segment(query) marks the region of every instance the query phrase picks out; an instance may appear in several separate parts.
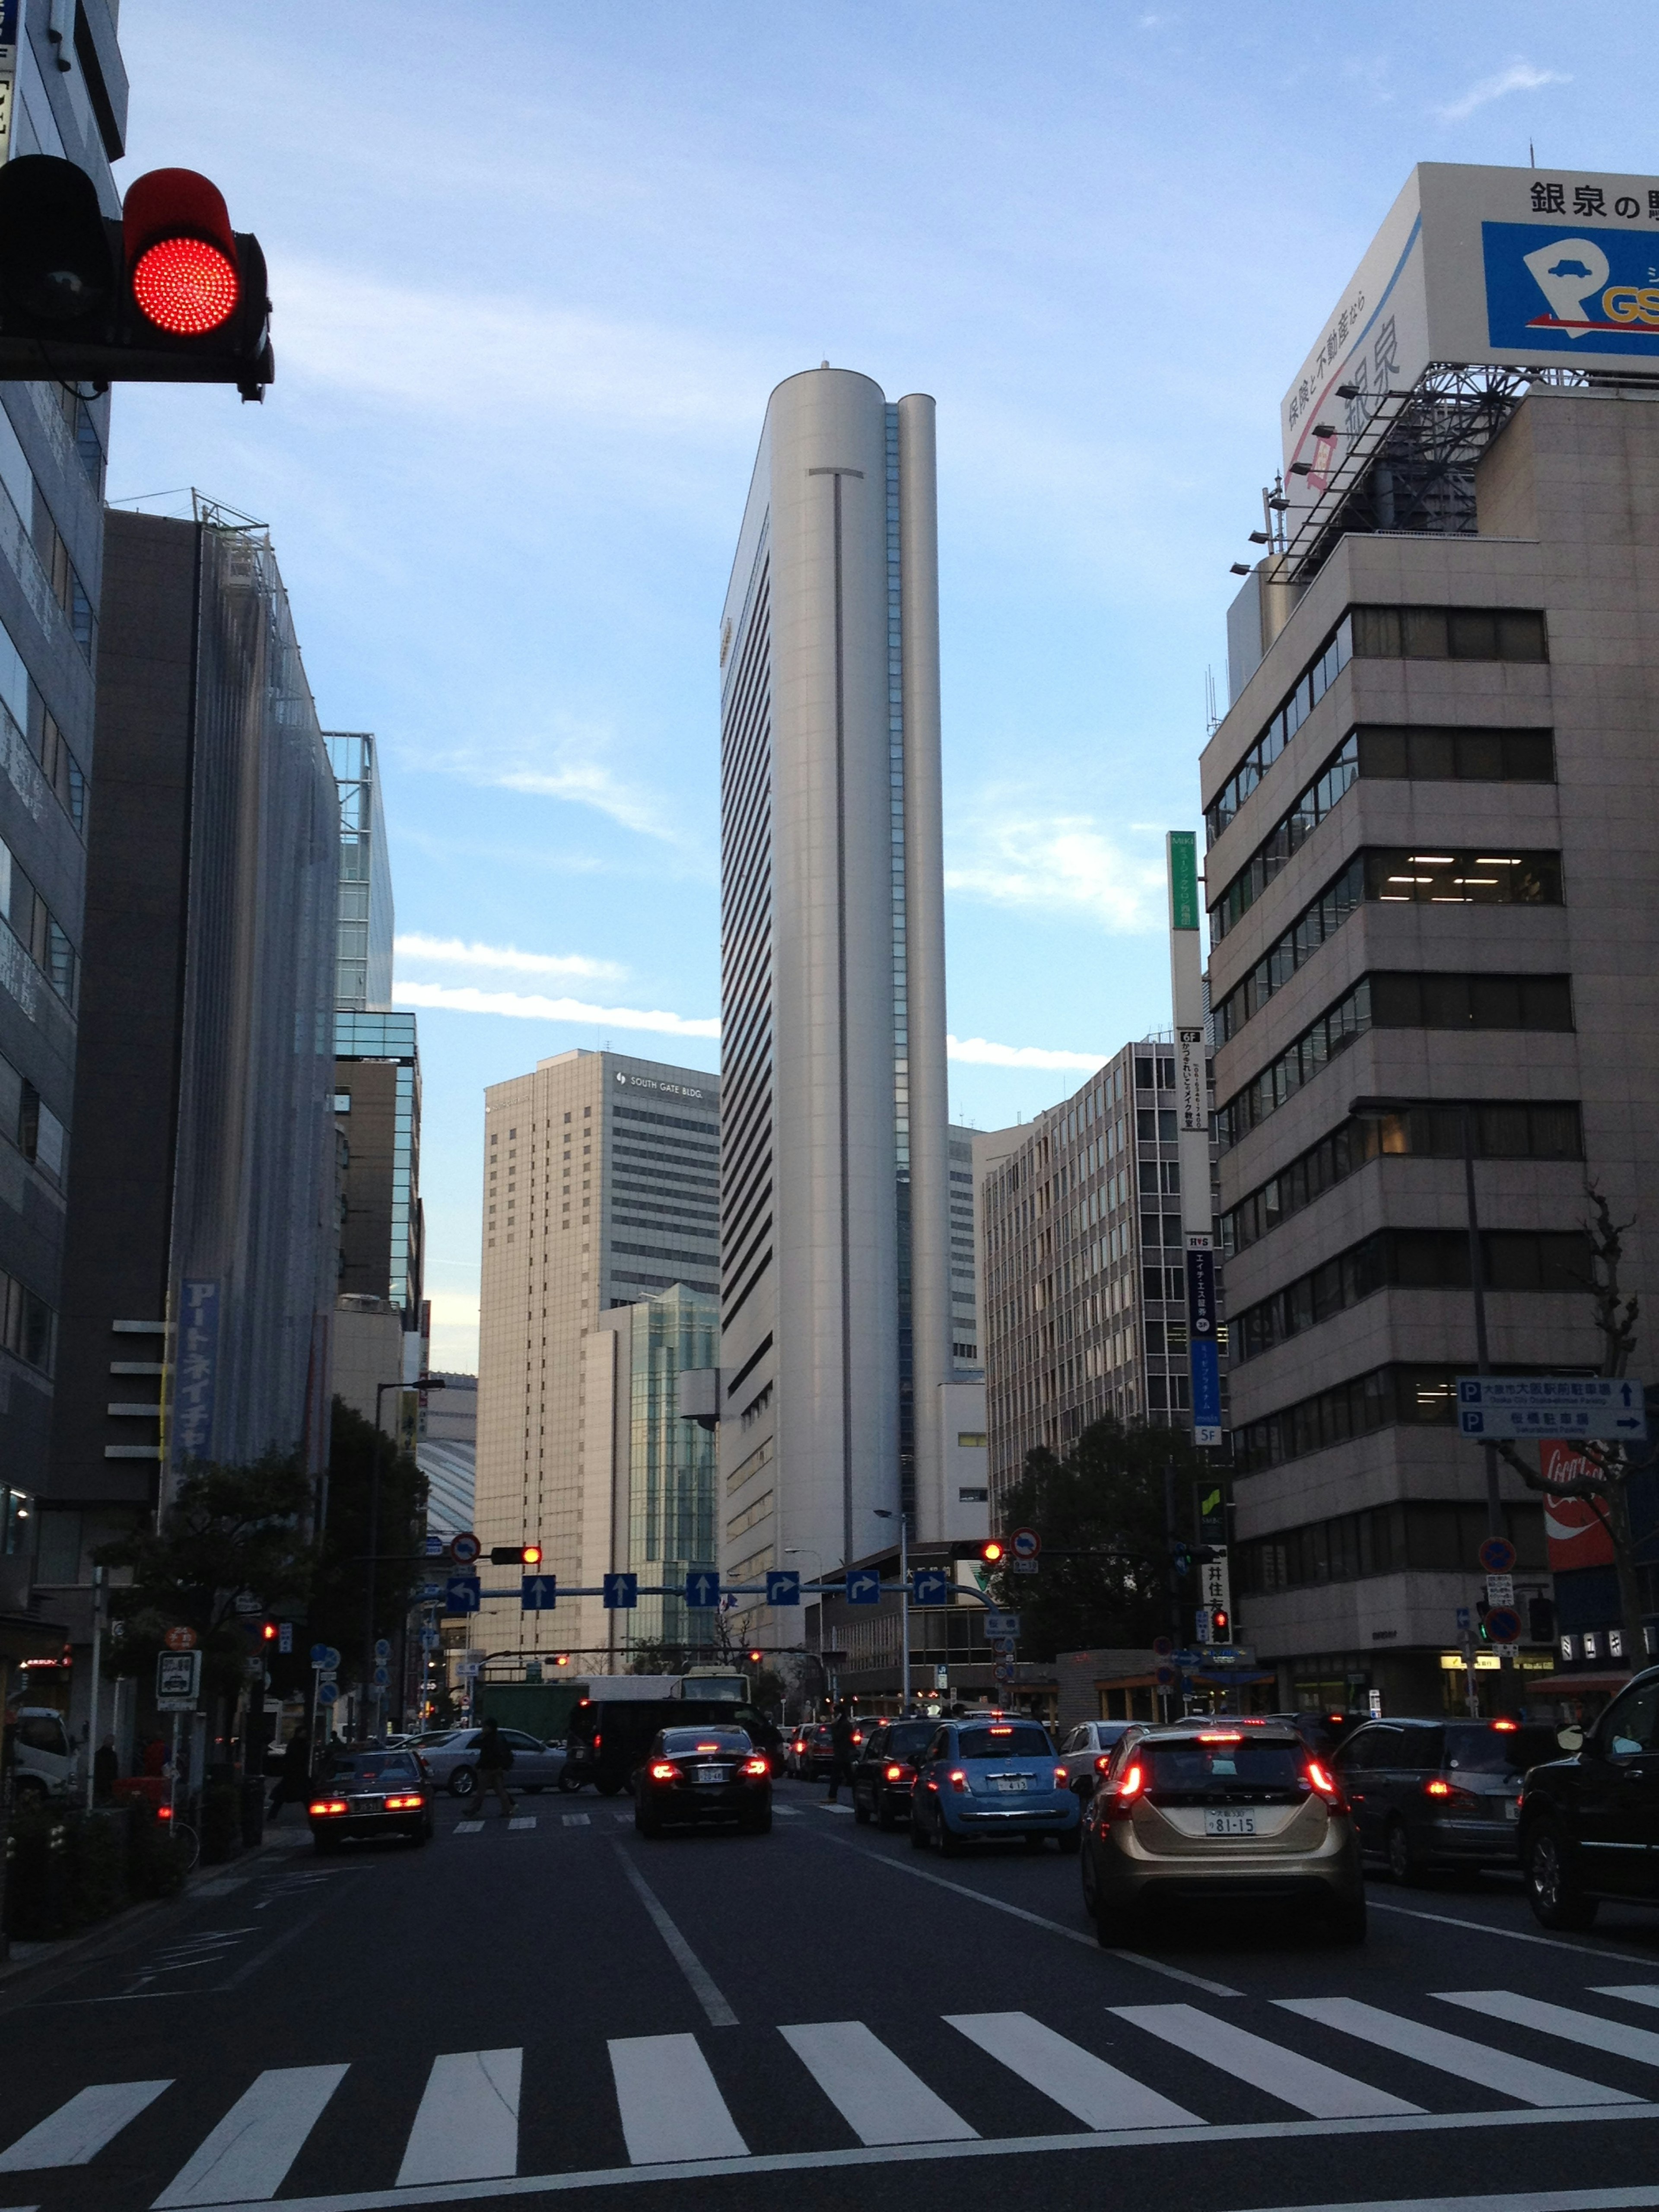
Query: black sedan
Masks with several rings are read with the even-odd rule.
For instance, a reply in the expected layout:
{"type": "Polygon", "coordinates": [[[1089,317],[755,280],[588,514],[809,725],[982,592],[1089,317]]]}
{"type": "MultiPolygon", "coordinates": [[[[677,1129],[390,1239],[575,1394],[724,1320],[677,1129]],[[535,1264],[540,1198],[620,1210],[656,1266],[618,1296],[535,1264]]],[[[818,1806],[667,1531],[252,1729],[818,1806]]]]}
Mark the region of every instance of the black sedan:
{"type": "Polygon", "coordinates": [[[1587,1929],[1603,1899],[1659,1905],[1659,1667],[1638,1673],[1587,1730],[1571,1724],[1558,1731],[1557,1748],[1570,1754],[1533,1766],[1526,1775],[1519,1814],[1519,1850],[1528,1894],[1538,1920],[1551,1929],[1587,1929]]]}
{"type": "Polygon", "coordinates": [[[308,1802],[308,1817],[317,1852],[336,1852],[343,1842],[391,1835],[422,1845],[431,1838],[434,1827],[429,1787],[420,1759],[410,1751],[337,1753],[308,1802]]]}
{"type": "Polygon", "coordinates": [[[853,1802],[856,1820],[866,1824],[873,1819],[878,1826],[887,1831],[908,1823],[916,1761],[937,1732],[937,1723],[925,1719],[879,1723],[869,1727],[856,1753],[853,1773],[853,1802]]]}
{"type": "Polygon", "coordinates": [[[659,1732],[634,1778],[635,1829],[644,1837],[655,1838],[673,1825],[732,1824],[750,1833],[769,1833],[772,1824],[770,1763],[741,1728],[668,1728],[659,1732]]]}

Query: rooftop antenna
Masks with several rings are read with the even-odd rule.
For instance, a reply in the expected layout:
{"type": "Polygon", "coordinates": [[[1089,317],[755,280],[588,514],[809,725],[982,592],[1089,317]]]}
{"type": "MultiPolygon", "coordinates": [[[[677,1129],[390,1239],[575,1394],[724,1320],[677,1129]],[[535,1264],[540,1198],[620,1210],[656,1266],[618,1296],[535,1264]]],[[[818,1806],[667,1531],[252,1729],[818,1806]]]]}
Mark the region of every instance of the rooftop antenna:
{"type": "Polygon", "coordinates": [[[1206,720],[1206,732],[1212,735],[1218,726],[1216,687],[1212,665],[1206,665],[1205,675],[1206,720]]]}
{"type": "Polygon", "coordinates": [[[1529,140],[1528,143],[1529,161],[1530,166],[1534,171],[1536,168],[1535,152],[1533,140],[1529,140]]]}

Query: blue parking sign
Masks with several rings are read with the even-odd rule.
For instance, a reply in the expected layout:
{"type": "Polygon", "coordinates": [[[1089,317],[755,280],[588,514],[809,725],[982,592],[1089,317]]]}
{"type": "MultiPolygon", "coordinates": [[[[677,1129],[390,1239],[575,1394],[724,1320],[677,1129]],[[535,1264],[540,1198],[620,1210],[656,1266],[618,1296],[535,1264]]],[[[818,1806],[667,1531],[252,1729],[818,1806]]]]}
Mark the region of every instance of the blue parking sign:
{"type": "Polygon", "coordinates": [[[800,1602],[800,1576],[796,1571],[768,1571],[766,1574],[766,1601],[772,1606],[799,1606],[800,1602]]]}
{"type": "Polygon", "coordinates": [[[606,1572],[603,1577],[603,1605],[607,1609],[634,1609],[637,1607],[639,1579],[637,1574],[630,1572],[606,1572]]]}

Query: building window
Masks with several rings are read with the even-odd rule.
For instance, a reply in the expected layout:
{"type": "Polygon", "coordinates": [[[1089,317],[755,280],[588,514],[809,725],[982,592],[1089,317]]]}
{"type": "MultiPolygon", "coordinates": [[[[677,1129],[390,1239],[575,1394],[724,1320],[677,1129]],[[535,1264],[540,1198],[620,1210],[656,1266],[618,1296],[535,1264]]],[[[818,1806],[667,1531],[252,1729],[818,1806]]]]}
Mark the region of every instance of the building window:
{"type": "MultiPolygon", "coordinates": [[[[1394,1364],[1381,1367],[1346,1380],[1234,1431],[1235,1465],[1239,1474],[1256,1474],[1392,1425],[1450,1426],[1455,1424],[1457,1369],[1449,1366],[1394,1364]]],[[[1557,1367],[1558,1374],[1575,1371],[1557,1367]]]]}
{"type": "Polygon", "coordinates": [[[1214,1015],[1216,1043],[1230,1042],[1249,1019],[1364,902],[1492,905],[1561,903],[1562,895],[1560,855],[1555,851],[1492,853],[1368,848],[1352,855],[1342,872],[1314,898],[1244,978],[1220,1002],[1214,1015]]]}
{"type": "MultiPolygon", "coordinates": [[[[1473,1503],[1416,1501],[1382,1505],[1248,1540],[1235,1547],[1239,1595],[1268,1595],[1285,1590],[1406,1571],[1437,1572],[1462,1571],[1487,1533],[1486,1507],[1473,1503]]],[[[1516,1551],[1516,1566],[1525,1573],[1546,1571],[1547,1559],[1542,1508],[1518,1504],[1504,1508],[1506,1531],[1516,1551]]]]}
{"type": "Polygon", "coordinates": [[[1450,972],[1380,971],[1363,977],[1216,1113],[1216,1129],[1223,1151],[1261,1123],[1371,1027],[1560,1031],[1572,1029],[1570,978],[1565,975],[1468,975],[1450,972]]]}
{"type": "Polygon", "coordinates": [[[965,1504],[985,1504],[988,1502],[988,1491],[987,1487],[959,1487],[958,1493],[959,1502],[965,1504]]]}
{"type": "MultiPolygon", "coordinates": [[[[1403,1106],[1385,1114],[1344,1121],[1336,1129],[1240,1200],[1221,1218],[1223,1256],[1243,1250],[1373,1159],[1387,1157],[1462,1158],[1464,1109],[1458,1101],[1403,1106]]],[[[1583,1157],[1578,1106],[1574,1103],[1543,1103],[1481,1102],[1473,1109],[1473,1149],[1477,1158],[1577,1161],[1583,1157]]]]}
{"type": "Polygon", "coordinates": [[[334,1093],[333,1109],[336,1114],[349,1114],[351,1109],[352,1099],[350,1091],[337,1091],[334,1093]]]}
{"type": "Polygon", "coordinates": [[[959,1448],[969,1449],[984,1449],[988,1442],[987,1433],[979,1431],[959,1431],[956,1441],[959,1448]]]}

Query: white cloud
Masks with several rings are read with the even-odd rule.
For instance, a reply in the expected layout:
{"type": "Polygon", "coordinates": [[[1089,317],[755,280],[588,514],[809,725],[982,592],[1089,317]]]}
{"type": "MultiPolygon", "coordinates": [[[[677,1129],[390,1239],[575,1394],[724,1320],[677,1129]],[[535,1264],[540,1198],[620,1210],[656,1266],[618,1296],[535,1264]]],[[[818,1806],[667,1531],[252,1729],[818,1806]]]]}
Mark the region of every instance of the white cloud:
{"type": "Polygon", "coordinates": [[[988,805],[973,819],[964,836],[951,838],[952,848],[966,851],[966,863],[946,866],[946,890],[980,902],[1019,908],[1088,914],[1108,930],[1120,934],[1148,931],[1162,924],[1164,868],[1162,851],[1137,853],[1103,828],[1089,815],[1042,817],[999,812],[988,805]]]}
{"type": "Polygon", "coordinates": [[[492,969],[592,981],[618,981],[628,972],[617,963],[580,955],[542,954],[454,939],[441,939],[416,933],[398,934],[393,947],[398,955],[420,960],[477,969],[492,969]]]}
{"type": "Polygon", "coordinates": [[[1435,110],[1443,122],[1461,121],[1486,104],[1516,92],[1534,90],[1572,82],[1571,76],[1557,71],[1538,69],[1524,61],[1516,61],[1505,70],[1476,82],[1461,99],[1435,110]]]}
{"type": "Polygon", "coordinates": [[[480,1301],[477,1292],[470,1295],[434,1291],[430,1293],[432,1313],[430,1367],[434,1370],[463,1373],[477,1372],[480,1301]]]}
{"type": "Polygon", "coordinates": [[[1032,1047],[1018,1048],[988,1042],[981,1038],[959,1039],[951,1035],[947,1038],[947,1057],[953,1061],[999,1067],[1091,1073],[1105,1064],[1110,1054],[1069,1052],[1032,1047]]]}
{"type": "Polygon", "coordinates": [[[644,1030],[679,1036],[718,1037],[720,1031],[719,1019],[687,1018],[672,1012],[600,1006],[575,1000],[401,981],[394,985],[392,995],[397,1003],[415,1006],[536,1020],[598,1025],[614,1030],[644,1030]]]}
{"type": "Polygon", "coordinates": [[[611,733],[602,728],[585,727],[558,735],[545,751],[533,738],[521,739],[505,749],[495,744],[487,751],[465,750],[428,755],[419,764],[483,788],[506,790],[591,807],[630,831],[682,848],[702,843],[660,792],[616,775],[602,757],[611,744],[611,733]]]}

